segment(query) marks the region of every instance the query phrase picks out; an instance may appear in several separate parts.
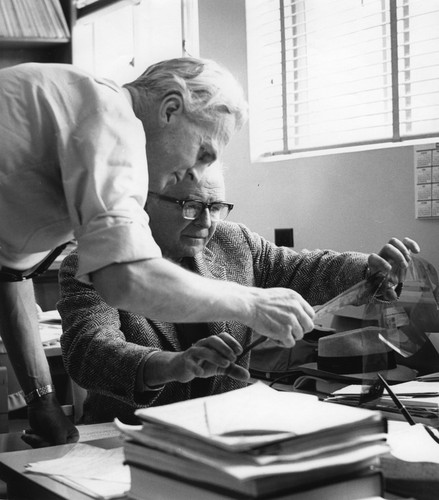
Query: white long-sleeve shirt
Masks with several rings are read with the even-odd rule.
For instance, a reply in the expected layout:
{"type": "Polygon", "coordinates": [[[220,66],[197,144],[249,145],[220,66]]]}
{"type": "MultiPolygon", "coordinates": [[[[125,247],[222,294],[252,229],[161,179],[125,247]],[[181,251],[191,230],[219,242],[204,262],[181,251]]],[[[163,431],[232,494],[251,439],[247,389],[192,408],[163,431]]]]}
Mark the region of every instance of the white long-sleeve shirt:
{"type": "Polygon", "coordinates": [[[86,275],[111,263],[128,262],[161,256],[161,252],[152,237],[144,207],[148,190],[148,174],[144,131],[122,89],[111,82],[97,79],[71,65],[27,63],[0,70],[0,265],[24,270],[40,262],[50,250],[74,237],[78,241],[79,262],[78,277],[86,279],[86,275]]]}

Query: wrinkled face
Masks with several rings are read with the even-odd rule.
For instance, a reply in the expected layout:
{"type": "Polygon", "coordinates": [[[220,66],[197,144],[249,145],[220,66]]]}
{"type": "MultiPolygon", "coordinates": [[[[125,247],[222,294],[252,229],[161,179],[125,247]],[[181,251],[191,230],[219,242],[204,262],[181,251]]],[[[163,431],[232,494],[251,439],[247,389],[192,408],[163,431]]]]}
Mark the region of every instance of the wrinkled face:
{"type": "Polygon", "coordinates": [[[207,167],[219,157],[234,131],[235,121],[232,115],[221,113],[216,123],[197,123],[187,118],[185,114],[175,114],[163,127],[158,127],[147,140],[147,152],[149,175],[149,190],[163,193],[164,189],[180,181],[187,175],[191,178],[197,180],[203,175],[207,167]]]}
{"type": "MultiPolygon", "coordinates": [[[[181,205],[149,196],[147,203],[147,211],[150,217],[150,225],[154,239],[160,247],[164,256],[178,262],[184,257],[192,257],[203,251],[208,242],[214,234],[217,223],[212,221],[208,209],[204,210],[196,220],[187,220],[183,218],[181,205]]],[[[211,203],[217,201],[224,202],[225,190],[222,174],[216,167],[212,167],[206,174],[200,182],[194,182],[187,178],[183,181],[167,188],[162,194],[180,200],[196,200],[211,203]]]]}

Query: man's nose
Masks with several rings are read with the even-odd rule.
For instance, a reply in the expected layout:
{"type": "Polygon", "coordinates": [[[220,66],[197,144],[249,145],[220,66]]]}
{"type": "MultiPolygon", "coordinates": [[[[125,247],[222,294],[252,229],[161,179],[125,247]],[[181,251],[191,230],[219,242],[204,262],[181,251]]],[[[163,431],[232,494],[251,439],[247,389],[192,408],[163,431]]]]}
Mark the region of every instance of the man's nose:
{"type": "Polygon", "coordinates": [[[197,183],[200,181],[204,174],[206,169],[207,169],[207,165],[206,164],[202,164],[200,163],[193,167],[192,167],[186,171],[186,175],[190,178],[190,180],[195,182],[197,183]]]}
{"type": "Polygon", "coordinates": [[[201,227],[210,228],[212,224],[212,221],[209,209],[208,208],[204,208],[200,215],[196,220],[196,224],[201,227]]]}

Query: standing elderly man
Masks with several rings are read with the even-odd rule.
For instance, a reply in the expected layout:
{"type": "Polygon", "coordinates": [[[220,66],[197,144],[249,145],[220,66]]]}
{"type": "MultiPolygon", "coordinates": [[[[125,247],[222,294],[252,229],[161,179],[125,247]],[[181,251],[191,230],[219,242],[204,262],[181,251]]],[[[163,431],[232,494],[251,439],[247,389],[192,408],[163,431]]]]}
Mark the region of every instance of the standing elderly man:
{"type": "MultiPolygon", "coordinates": [[[[193,322],[237,320],[288,346],[313,327],[313,310],[288,289],[261,290],[204,278],[189,272],[163,258],[151,234],[147,216],[143,209],[148,188],[158,192],[186,178],[195,182],[220,154],[232,135],[245,119],[246,107],[241,88],[228,72],[213,62],[190,58],[179,58],[155,64],[136,80],[122,88],[67,65],[27,63],[0,70],[0,328],[2,338],[25,396],[32,430],[50,444],[76,441],[79,433],[62,412],[55,395],[49,369],[39,337],[32,277],[46,268],[53,258],[52,250],[76,238],[79,256],[78,279],[92,283],[100,295],[112,306],[163,321],[193,322]]],[[[34,443],[30,435],[23,438],[34,443]]]]}
{"type": "MultiPolygon", "coordinates": [[[[61,342],[65,366],[72,379],[89,391],[83,411],[86,423],[109,421],[116,417],[127,423],[136,423],[134,410],[142,406],[159,405],[200,396],[224,392],[244,386],[248,379],[249,354],[237,360],[243,348],[252,341],[253,330],[239,321],[214,322],[191,325],[157,321],[116,309],[107,304],[92,285],[80,282],[75,278],[78,262],[78,254],[72,253],[63,262],[60,272],[61,299],[58,304],[64,331],[61,342]]],[[[225,190],[221,169],[214,165],[198,183],[184,182],[169,187],[163,193],[149,192],[147,208],[152,233],[164,256],[199,275],[219,281],[229,280],[245,287],[287,287],[297,296],[313,305],[323,303],[364,278],[368,269],[372,273],[406,266],[408,250],[419,251],[417,244],[408,238],[402,241],[394,239],[377,254],[368,255],[354,252],[312,251],[297,252],[272,244],[242,225],[223,221],[233,206],[225,202],[225,190]]],[[[193,298],[193,307],[204,307],[197,298],[193,298]]]]}

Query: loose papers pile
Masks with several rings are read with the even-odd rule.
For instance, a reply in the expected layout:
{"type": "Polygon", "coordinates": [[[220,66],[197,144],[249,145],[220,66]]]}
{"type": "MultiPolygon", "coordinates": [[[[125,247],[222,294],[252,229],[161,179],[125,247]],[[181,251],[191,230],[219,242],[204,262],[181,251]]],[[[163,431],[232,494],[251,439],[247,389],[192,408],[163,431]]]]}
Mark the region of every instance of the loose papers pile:
{"type": "Polygon", "coordinates": [[[44,475],[84,493],[93,498],[100,499],[109,499],[124,498],[130,487],[130,472],[128,467],[123,464],[124,458],[123,447],[108,450],[83,443],[76,443],[67,454],[60,458],[27,464],[26,472],[44,475]]]}

